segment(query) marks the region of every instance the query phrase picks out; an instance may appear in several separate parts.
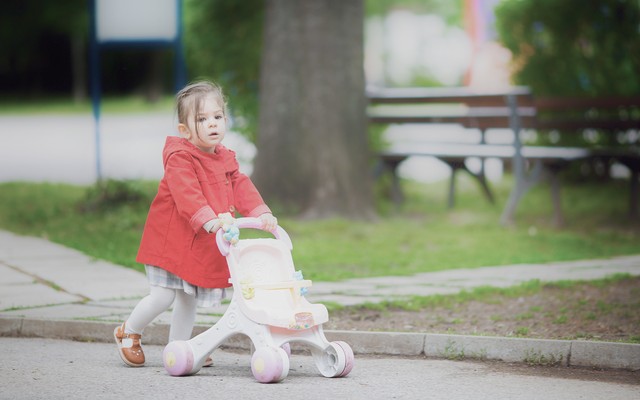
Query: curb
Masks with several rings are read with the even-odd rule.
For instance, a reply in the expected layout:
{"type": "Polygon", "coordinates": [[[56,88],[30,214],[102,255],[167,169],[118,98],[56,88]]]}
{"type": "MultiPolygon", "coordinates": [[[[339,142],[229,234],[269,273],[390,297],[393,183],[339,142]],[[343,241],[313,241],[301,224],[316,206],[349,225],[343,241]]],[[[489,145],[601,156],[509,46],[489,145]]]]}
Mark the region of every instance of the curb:
{"type": "MultiPolygon", "coordinates": [[[[523,363],[532,365],[589,367],[607,369],[640,370],[640,344],[567,340],[554,340],[420,333],[342,331],[325,331],[326,338],[331,341],[341,340],[350,344],[355,354],[375,355],[423,357],[457,360],[471,359],[523,363]]],[[[26,318],[9,318],[0,316],[0,337],[31,337],[93,342],[111,342],[113,329],[120,324],[90,321],[72,320],[53,320],[26,318]]],[[[165,345],[169,330],[169,324],[150,324],[145,331],[144,342],[151,345],[165,345]]],[[[241,334],[228,339],[222,347],[234,349],[250,349],[250,340],[241,334]]],[[[197,335],[207,330],[210,326],[196,325],[193,334],[197,335]]]]}

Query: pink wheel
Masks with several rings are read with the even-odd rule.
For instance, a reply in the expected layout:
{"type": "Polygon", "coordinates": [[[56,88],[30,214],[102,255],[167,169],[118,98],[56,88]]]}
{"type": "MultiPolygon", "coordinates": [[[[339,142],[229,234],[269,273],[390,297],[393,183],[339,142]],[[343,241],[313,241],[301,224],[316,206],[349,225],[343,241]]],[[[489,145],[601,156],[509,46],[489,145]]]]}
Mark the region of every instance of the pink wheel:
{"type": "Polygon", "coordinates": [[[194,364],[194,356],[190,345],[185,341],[173,341],[166,346],[163,352],[163,363],[166,371],[173,376],[182,376],[190,374],[194,364]]]}
{"type": "Polygon", "coordinates": [[[289,343],[285,343],[280,347],[284,350],[288,357],[289,359],[291,356],[291,347],[289,343]]]}
{"type": "Polygon", "coordinates": [[[355,359],[351,346],[345,342],[341,341],[332,342],[341,347],[345,354],[345,367],[343,372],[337,376],[342,377],[347,376],[353,368],[355,359]]]}
{"type": "Polygon", "coordinates": [[[287,377],[290,367],[290,347],[288,347],[288,353],[283,347],[285,346],[276,349],[276,350],[282,362],[282,370],[280,375],[276,381],[274,382],[279,382],[283,380],[287,377]]]}
{"type": "Polygon", "coordinates": [[[266,383],[279,382],[287,376],[289,368],[289,360],[285,351],[281,348],[261,347],[254,352],[252,357],[251,364],[252,373],[257,380],[262,383],[266,383]]]}

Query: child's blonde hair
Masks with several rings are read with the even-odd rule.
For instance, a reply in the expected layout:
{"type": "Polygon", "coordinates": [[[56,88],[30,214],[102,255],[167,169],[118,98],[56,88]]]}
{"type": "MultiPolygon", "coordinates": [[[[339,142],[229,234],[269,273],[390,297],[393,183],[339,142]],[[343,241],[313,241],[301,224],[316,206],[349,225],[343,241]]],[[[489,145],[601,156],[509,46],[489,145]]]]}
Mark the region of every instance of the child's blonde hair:
{"type": "Polygon", "coordinates": [[[213,94],[223,111],[225,118],[227,114],[227,109],[226,100],[222,88],[215,83],[203,80],[190,83],[178,92],[175,99],[176,103],[176,110],[178,118],[178,122],[186,125],[188,117],[192,117],[196,131],[198,125],[196,120],[198,112],[201,108],[202,101],[208,94],[213,94]]]}

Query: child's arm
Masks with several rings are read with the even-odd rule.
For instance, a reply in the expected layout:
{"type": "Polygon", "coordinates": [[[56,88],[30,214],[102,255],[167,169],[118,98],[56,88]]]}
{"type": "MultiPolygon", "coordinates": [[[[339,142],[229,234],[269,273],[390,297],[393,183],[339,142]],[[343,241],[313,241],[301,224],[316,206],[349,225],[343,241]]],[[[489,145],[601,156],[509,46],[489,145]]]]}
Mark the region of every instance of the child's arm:
{"type": "Polygon", "coordinates": [[[232,184],[234,201],[234,205],[238,212],[244,216],[249,217],[259,217],[263,214],[272,212],[266,204],[255,186],[248,176],[240,172],[238,163],[235,154],[232,150],[226,149],[229,154],[226,163],[226,171],[232,184]]]}
{"type": "Polygon", "coordinates": [[[177,152],[168,157],[165,168],[165,178],[172,198],[180,215],[188,221],[195,233],[204,228],[204,224],[212,220],[218,219],[218,217],[206,200],[199,183],[193,164],[192,158],[189,154],[182,152],[177,152]]]}

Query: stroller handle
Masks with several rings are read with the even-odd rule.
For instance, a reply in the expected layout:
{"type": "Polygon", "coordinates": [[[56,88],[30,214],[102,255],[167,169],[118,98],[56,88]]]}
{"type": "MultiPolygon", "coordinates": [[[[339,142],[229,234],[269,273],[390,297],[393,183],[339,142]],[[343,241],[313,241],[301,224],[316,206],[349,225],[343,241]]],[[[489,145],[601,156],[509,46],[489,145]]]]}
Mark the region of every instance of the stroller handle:
{"type": "MultiPolygon", "coordinates": [[[[239,218],[234,220],[234,225],[240,229],[247,228],[256,229],[266,231],[262,226],[262,221],[258,218],[239,218]]],[[[231,244],[223,237],[224,234],[223,229],[219,229],[216,234],[216,242],[222,255],[226,257],[229,253],[231,244]]],[[[289,250],[292,250],[292,243],[290,237],[284,229],[278,225],[274,231],[267,231],[273,234],[276,239],[283,241],[289,250]]]]}

